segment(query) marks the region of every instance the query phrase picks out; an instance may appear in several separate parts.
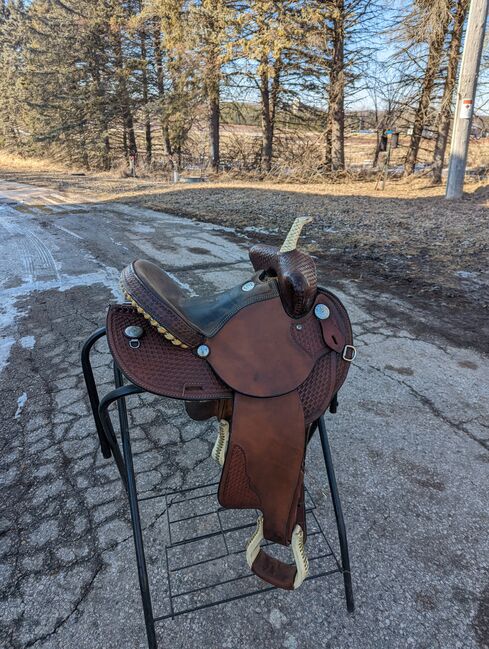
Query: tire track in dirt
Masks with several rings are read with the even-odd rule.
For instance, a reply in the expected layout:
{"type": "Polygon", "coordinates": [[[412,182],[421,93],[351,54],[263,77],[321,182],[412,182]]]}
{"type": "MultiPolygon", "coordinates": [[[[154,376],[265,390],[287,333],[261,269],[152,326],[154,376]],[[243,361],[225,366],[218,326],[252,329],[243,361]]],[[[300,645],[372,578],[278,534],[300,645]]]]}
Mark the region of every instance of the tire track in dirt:
{"type": "Polygon", "coordinates": [[[10,235],[15,235],[15,239],[19,255],[18,258],[20,263],[23,267],[27,280],[34,283],[40,280],[60,279],[58,269],[53,255],[51,251],[41,239],[26,228],[26,222],[22,222],[22,227],[13,222],[7,217],[6,221],[3,218],[0,224],[10,235]]]}

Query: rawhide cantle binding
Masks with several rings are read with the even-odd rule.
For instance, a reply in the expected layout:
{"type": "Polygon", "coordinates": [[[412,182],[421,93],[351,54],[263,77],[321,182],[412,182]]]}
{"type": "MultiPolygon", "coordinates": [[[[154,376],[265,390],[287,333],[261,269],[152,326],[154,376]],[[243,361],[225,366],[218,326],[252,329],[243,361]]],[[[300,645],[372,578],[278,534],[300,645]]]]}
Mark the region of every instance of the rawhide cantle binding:
{"type": "Polygon", "coordinates": [[[318,419],[325,411],[346,378],[349,366],[355,355],[349,318],[343,305],[335,295],[317,285],[316,268],[310,256],[296,248],[301,229],[309,219],[299,218],[294,223],[282,247],[255,245],[249,253],[255,273],[240,285],[212,296],[189,298],[169,275],[149,261],[136,260],[122,272],[121,283],[128,304],[110,306],[107,318],[107,333],[110,349],[118,365],[132,383],[155,394],[185,400],[188,414],[198,420],[218,417],[219,429],[212,456],[223,467],[218,494],[220,504],[225,508],[254,509],[261,511],[256,530],[246,548],[246,558],[253,572],[267,582],[284,589],[296,589],[308,575],[308,562],[305,551],[304,461],[307,444],[318,419]],[[263,539],[292,548],[294,563],[287,564],[267,554],[260,546],[263,539]]]}

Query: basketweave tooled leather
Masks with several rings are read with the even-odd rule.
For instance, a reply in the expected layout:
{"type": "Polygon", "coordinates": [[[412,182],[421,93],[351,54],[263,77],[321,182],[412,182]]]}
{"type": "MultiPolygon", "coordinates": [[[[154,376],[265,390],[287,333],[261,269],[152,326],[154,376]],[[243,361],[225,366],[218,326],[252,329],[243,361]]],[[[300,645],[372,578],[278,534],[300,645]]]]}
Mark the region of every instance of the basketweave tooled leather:
{"type": "MultiPolygon", "coordinates": [[[[146,318],[130,305],[110,306],[107,318],[107,335],[112,354],[125,375],[134,383],[154,393],[185,400],[188,415],[198,420],[216,417],[230,422],[230,433],[218,494],[221,505],[230,508],[259,509],[263,514],[263,531],[266,539],[285,545],[290,544],[294,527],[299,524],[306,536],[303,477],[305,450],[317,422],[346,378],[350,364],[343,359],[344,346],[352,344],[352,332],[348,315],[339,299],[328,290],[317,287],[315,265],[309,256],[296,250],[283,253],[270,246],[254,246],[249,254],[256,272],[242,294],[242,285],[215,297],[188,299],[168,275],[149,262],[135,262],[123,272],[122,286],[146,314],[146,318]],[[140,325],[143,330],[138,349],[132,349],[123,331],[128,325],[140,325]],[[158,332],[154,320],[188,347],[174,345],[158,332]],[[319,303],[328,307],[329,316],[323,320],[316,317],[313,309],[319,303]],[[209,351],[205,358],[198,357],[195,347],[204,343],[209,351]]],[[[253,572],[266,581],[285,590],[294,588],[296,568],[270,556],[261,548],[252,565],[253,572]]]]}
{"type": "Polygon", "coordinates": [[[219,486],[219,501],[223,507],[250,508],[248,500],[249,494],[257,494],[258,502],[252,506],[260,509],[264,516],[264,536],[268,539],[285,545],[289,544],[293,529],[296,523],[301,474],[306,443],[304,418],[299,395],[294,391],[281,396],[262,399],[236,394],[234,402],[233,424],[231,439],[219,486]],[[230,479],[240,484],[240,493],[245,494],[245,501],[241,503],[237,494],[233,493],[229,483],[230,479]],[[235,449],[239,449],[242,455],[239,467],[231,466],[231,462],[235,457],[235,449]],[[267,440],[268,453],[263,452],[263,439],[267,440]],[[236,468],[241,470],[241,476],[238,480],[236,468]],[[248,485],[248,489],[244,490],[244,485],[248,485]]]}
{"type": "Polygon", "coordinates": [[[142,316],[130,305],[111,305],[108,310],[106,323],[109,348],[118,365],[127,378],[149,392],[168,397],[187,400],[228,399],[232,398],[232,391],[216,375],[205,359],[200,358],[189,350],[183,350],[173,345],[167,340],[142,316]],[[132,325],[142,326],[144,332],[139,340],[140,348],[132,349],[123,330],[132,325]]]}

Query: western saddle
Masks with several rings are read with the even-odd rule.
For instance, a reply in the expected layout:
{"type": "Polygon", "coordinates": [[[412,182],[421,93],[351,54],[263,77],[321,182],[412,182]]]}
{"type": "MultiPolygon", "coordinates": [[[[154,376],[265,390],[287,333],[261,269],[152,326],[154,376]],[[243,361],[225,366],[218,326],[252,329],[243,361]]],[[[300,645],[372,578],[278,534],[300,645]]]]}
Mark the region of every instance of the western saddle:
{"type": "Polygon", "coordinates": [[[217,417],[220,429],[211,455],[223,467],[217,496],[222,507],[260,510],[256,530],[247,544],[246,557],[251,570],[262,579],[282,589],[296,589],[308,575],[304,494],[304,463],[306,449],[320,417],[335,399],[355,355],[349,317],[340,300],[331,292],[318,286],[315,265],[311,257],[296,248],[302,227],[311,219],[299,218],[294,223],[282,247],[254,245],[249,254],[254,272],[248,280],[233,288],[209,297],[188,297],[170,276],[152,262],[136,260],[121,273],[121,284],[127,303],[109,306],[107,318],[107,338],[112,355],[125,376],[138,387],[158,395],[184,400],[189,417],[200,420],[217,417]],[[292,548],[294,564],[285,563],[265,552],[260,546],[264,539],[292,548]]]}

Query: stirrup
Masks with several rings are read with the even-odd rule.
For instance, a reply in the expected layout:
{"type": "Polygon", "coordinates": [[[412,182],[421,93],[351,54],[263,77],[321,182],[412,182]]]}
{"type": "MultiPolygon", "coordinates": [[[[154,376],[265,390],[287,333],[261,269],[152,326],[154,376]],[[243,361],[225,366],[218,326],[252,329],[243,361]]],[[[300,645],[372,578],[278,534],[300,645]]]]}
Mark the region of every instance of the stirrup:
{"type": "Polygon", "coordinates": [[[224,419],[219,419],[219,428],[218,433],[211,455],[214,460],[221,466],[225,465],[224,464],[226,454],[229,440],[229,422],[224,419]]]}
{"type": "MultiPolygon", "coordinates": [[[[309,573],[309,562],[305,551],[304,540],[304,534],[302,529],[299,524],[296,524],[292,536],[291,546],[296,568],[296,575],[293,584],[293,590],[297,589],[307,577],[309,573]]],[[[248,542],[246,549],[246,560],[251,569],[254,562],[260,551],[260,543],[264,540],[263,525],[263,517],[261,514],[257,520],[257,526],[255,531],[248,542]]]]}

